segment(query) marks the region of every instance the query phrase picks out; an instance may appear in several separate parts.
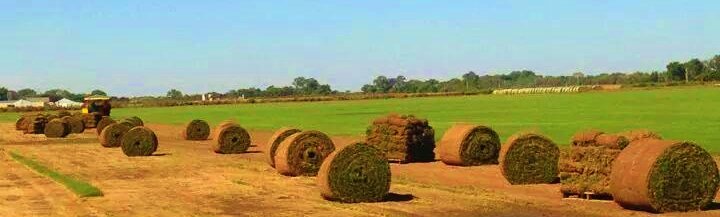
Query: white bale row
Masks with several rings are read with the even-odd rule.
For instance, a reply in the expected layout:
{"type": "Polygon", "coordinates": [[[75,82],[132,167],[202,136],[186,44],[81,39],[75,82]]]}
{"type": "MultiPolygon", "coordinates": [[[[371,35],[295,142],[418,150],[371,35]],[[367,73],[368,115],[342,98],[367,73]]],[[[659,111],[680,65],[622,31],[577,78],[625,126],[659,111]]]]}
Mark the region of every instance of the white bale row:
{"type": "Polygon", "coordinates": [[[535,94],[558,93],[576,93],[586,89],[582,86],[569,86],[567,87],[551,87],[531,88],[509,89],[494,90],[492,94],[535,94]]]}

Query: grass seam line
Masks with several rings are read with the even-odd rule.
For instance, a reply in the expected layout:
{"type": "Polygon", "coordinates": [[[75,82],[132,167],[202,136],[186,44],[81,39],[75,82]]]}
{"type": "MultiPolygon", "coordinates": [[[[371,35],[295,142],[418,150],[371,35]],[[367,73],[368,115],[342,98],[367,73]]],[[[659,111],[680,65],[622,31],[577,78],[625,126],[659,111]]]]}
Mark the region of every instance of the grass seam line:
{"type": "Polygon", "coordinates": [[[36,161],[26,157],[19,154],[14,151],[8,151],[9,155],[16,161],[20,163],[39,174],[44,176],[64,186],[71,191],[81,198],[86,197],[97,197],[104,196],[103,192],[98,188],[88,183],[74,178],[60,173],[47,167],[36,161]]]}

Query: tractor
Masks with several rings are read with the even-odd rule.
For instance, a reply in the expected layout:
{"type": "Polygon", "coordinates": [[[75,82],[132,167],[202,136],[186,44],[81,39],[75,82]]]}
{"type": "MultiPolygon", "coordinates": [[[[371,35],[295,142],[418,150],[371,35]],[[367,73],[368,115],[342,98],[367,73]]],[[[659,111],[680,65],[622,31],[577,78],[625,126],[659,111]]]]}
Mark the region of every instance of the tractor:
{"type": "Polygon", "coordinates": [[[94,95],[92,96],[85,97],[83,102],[82,109],[83,120],[86,128],[95,128],[102,117],[109,116],[111,111],[110,97],[94,95]]]}

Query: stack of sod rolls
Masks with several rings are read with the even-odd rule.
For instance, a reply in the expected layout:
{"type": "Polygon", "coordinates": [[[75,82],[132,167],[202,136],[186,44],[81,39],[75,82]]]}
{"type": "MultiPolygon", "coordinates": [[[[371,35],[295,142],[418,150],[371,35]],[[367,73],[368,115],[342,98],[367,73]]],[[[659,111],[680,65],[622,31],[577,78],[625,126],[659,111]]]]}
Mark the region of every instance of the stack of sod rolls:
{"type": "Polygon", "coordinates": [[[396,161],[401,163],[433,161],[435,157],[434,148],[435,150],[434,131],[426,119],[420,119],[410,115],[403,115],[391,114],[391,115],[374,120],[372,124],[366,132],[367,136],[366,142],[370,145],[374,146],[381,150],[390,161],[396,161]]]}
{"type": "Polygon", "coordinates": [[[614,160],[629,143],[629,141],[626,137],[619,135],[606,134],[595,130],[581,132],[576,133],[571,140],[571,149],[567,152],[562,153],[559,167],[560,173],[561,191],[565,196],[574,195],[582,195],[586,193],[591,193],[596,196],[603,197],[612,197],[609,187],[612,164],[614,160]]]}

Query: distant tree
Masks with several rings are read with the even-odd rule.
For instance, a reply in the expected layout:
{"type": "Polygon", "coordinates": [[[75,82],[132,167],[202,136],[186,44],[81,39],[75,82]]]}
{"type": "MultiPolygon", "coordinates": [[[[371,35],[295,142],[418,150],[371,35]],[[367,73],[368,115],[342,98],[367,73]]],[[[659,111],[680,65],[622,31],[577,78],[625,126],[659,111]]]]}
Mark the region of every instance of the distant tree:
{"type": "Polygon", "coordinates": [[[389,79],[387,77],[383,76],[377,76],[373,81],[375,92],[380,93],[385,93],[389,92],[389,91],[392,86],[389,79]]]}
{"type": "Polygon", "coordinates": [[[720,55],[715,55],[715,56],[705,62],[705,70],[701,77],[705,81],[716,81],[720,80],[720,55]]]}
{"type": "Polygon", "coordinates": [[[573,77],[575,78],[577,82],[576,81],[576,85],[580,85],[581,84],[581,80],[584,76],[584,73],[580,72],[575,72],[577,73],[573,73],[573,77]]]}
{"type": "Polygon", "coordinates": [[[364,93],[375,93],[376,91],[375,87],[374,85],[366,84],[361,88],[361,91],[364,93]]]}
{"type": "Polygon", "coordinates": [[[389,79],[391,86],[390,90],[387,91],[390,92],[407,92],[407,78],[404,76],[400,75],[395,78],[393,78],[389,79]]]}
{"type": "Polygon", "coordinates": [[[700,75],[704,73],[705,71],[705,67],[704,65],[699,59],[695,58],[683,64],[686,73],[685,74],[685,78],[686,82],[691,80],[695,80],[695,77],[700,75]]]}
{"type": "Polygon", "coordinates": [[[465,83],[465,91],[469,91],[472,89],[476,89],[477,86],[480,79],[480,78],[477,74],[472,71],[462,75],[463,82],[465,83]]]}
{"type": "Polygon", "coordinates": [[[685,79],[685,68],[682,63],[676,62],[671,62],[666,66],[668,78],[671,80],[680,80],[685,79]]]}
{"type": "Polygon", "coordinates": [[[83,99],[83,94],[76,94],[64,89],[52,89],[44,92],[41,96],[44,96],[49,98],[52,102],[59,100],[63,98],[66,98],[75,101],[82,101],[83,99]]]}
{"type": "Polygon", "coordinates": [[[4,87],[0,87],[0,101],[8,100],[8,94],[9,90],[8,89],[4,87]]]}
{"type": "Polygon", "coordinates": [[[18,91],[18,96],[20,99],[28,97],[33,97],[37,96],[37,92],[34,90],[29,88],[25,88],[18,91]]]}
{"type": "Polygon", "coordinates": [[[183,97],[183,93],[180,91],[176,89],[172,89],[168,91],[166,97],[174,99],[178,99],[183,97]]]}
{"type": "Polygon", "coordinates": [[[97,89],[95,91],[94,89],[91,93],[91,95],[94,95],[107,96],[107,93],[101,90],[97,89]]]}

